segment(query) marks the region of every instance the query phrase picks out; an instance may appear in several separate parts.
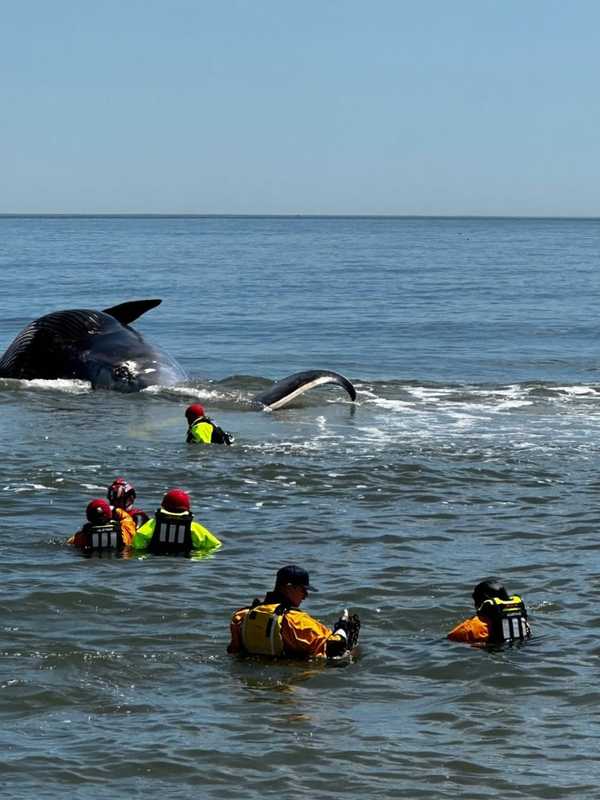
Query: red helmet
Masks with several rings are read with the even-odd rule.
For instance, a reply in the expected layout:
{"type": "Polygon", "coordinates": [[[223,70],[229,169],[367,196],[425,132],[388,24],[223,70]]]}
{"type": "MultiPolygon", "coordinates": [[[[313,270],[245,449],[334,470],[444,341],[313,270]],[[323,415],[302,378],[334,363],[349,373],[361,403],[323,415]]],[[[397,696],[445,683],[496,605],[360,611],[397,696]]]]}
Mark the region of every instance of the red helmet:
{"type": "Polygon", "coordinates": [[[121,477],[119,477],[109,486],[107,495],[110,502],[114,507],[127,510],[132,507],[136,497],[136,493],[134,487],[121,477]]]}
{"type": "Polygon", "coordinates": [[[204,408],[201,404],[197,403],[191,405],[186,409],[185,414],[187,420],[190,425],[197,419],[205,416],[205,412],[204,408]]]}
{"type": "Polygon", "coordinates": [[[190,497],[186,492],[177,488],[175,488],[168,491],[164,496],[161,504],[164,510],[174,513],[178,513],[188,511],[190,510],[190,497]]]}
{"type": "Polygon", "coordinates": [[[99,498],[91,501],[86,508],[86,516],[88,520],[93,523],[102,523],[110,521],[112,517],[112,512],[109,504],[105,499],[99,498]]]}

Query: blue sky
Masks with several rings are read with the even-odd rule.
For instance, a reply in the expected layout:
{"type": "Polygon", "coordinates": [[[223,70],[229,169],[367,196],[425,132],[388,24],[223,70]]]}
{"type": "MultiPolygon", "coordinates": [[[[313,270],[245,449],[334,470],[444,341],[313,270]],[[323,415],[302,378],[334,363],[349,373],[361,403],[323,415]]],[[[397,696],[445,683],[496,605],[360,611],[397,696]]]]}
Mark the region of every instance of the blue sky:
{"type": "Polygon", "coordinates": [[[3,3],[0,27],[0,213],[122,213],[600,215],[600,3],[541,0],[381,2],[234,0],[130,0],[87,2],[23,0],[3,3]]]}

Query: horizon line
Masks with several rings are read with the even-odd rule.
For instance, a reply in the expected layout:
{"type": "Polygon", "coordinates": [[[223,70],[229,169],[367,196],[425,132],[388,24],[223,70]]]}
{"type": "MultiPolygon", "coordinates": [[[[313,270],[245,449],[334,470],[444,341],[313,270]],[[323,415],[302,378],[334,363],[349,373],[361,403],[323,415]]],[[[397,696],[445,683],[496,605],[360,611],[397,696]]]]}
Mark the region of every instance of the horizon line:
{"type": "Polygon", "coordinates": [[[363,213],[219,213],[171,212],[0,212],[0,218],[157,218],[173,219],[180,218],[212,219],[221,218],[246,219],[386,219],[497,219],[562,220],[599,220],[600,215],[564,215],[542,214],[423,214],[413,213],[409,214],[363,213]]]}

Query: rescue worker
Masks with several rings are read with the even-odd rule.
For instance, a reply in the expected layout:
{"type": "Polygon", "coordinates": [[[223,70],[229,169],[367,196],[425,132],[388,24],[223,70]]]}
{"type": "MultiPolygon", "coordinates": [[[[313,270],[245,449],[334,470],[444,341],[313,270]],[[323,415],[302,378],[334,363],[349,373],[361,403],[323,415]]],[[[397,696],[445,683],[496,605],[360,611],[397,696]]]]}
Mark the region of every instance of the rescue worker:
{"type": "Polygon", "coordinates": [[[137,528],[149,520],[149,516],[142,509],[134,507],[136,496],[135,488],[122,477],[117,477],[108,488],[107,495],[109,501],[114,510],[121,509],[126,511],[133,519],[137,528]]]}
{"type": "Polygon", "coordinates": [[[66,542],[86,551],[105,549],[115,549],[120,550],[132,543],[132,539],[135,533],[135,522],[129,514],[121,509],[112,509],[108,502],[102,498],[91,500],[86,509],[87,521],[79,531],[66,542]]]}
{"type": "Polygon", "coordinates": [[[219,427],[209,418],[205,414],[204,408],[201,404],[197,403],[191,405],[186,409],[185,414],[188,424],[188,428],[186,442],[191,443],[200,442],[206,444],[214,443],[230,445],[234,442],[234,436],[219,427]]]}
{"type": "Polygon", "coordinates": [[[297,658],[324,657],[333,657],[341,655],[356,646],[360,624],[358,617],[348,618],[347,612],[336,622],[332,630],[303,611],[299,607],[309,591],[319,591],[310,585],[308,571],[296,565],[287,565],[277,572],[274,590],[267,593],[263,600],[255,599],[251,606],[240,609],[232,615],[230,627],[231,639],[227,649],[230,654],[238,653],[297,658]]]}
{"type": "Polygon", "coordinates": [[[155,516],[139,528],[133,537],[132,546],[136,549],[147,549],[152,552],[159,553],[199,551],[207,553],[220,546],[221,542],[209,531],[193,519],[193,515],[191,511],[189,495],[181,489],[173,488],[164,495],[160,508],[156,511],[155,516]]]}
{"type": "Polygon", "coordinates": [[[486,578],[474,587],[472,595],[477,614],[457,625],[448,635],[449,640],[475,644],[497,644],[527,639],[532,635],[527,619],[527,611],[521,598],[516,595],[509,596],[500,578],[491,576],[486,578]]]}

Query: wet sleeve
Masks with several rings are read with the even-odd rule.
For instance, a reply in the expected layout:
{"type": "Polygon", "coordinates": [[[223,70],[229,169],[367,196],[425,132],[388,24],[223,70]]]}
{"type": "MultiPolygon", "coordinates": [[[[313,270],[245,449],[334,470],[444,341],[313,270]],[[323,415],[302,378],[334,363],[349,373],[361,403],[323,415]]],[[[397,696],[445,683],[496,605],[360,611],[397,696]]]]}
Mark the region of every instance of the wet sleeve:
{"type": "Polygon", "coordinates": [[[447,638],[453,641],[469,643],[479,643],[486,642],[489,638],[489,626],[481,619],[477,615],[462,622],[450,631],[447,638]]]}
{"type": "Polygon", "coordinates": [[[230,624],[230,641],[226,651],[230,654],[236,654],[241,652],[242,650],[241,626],[245,615],[248,611],[247,607],[246,609],[241,609],[234,613],[232,616],[230,624]]]}
{"type": "Polygon", "coordinates": [[[221,444],[231,445],[233,438],[230,434],[226,432],[221,428],[213,424],[213,428],[211,442],[221,444]]]}
{"type": "Polygon", "coordinates": [[[326,626],[302,611],[292,610],[285,614],[282,624],[282,636],[286,653],[302,657],[325,656],[327,652],[327,641],[340,640],[341,637],[337,636],[326,626]]]}
{"type": "Polygon", "coordinates": [[[120,525],[120,531],[125,545],[130,546],[136,533],[136,528],[134,519],[124,510],[116,508],[113,513],[118,520],[120,525]]]}
{"type": "Polygon", "coordinates": [[[193,520],[191,528],[192,542],[193,549],[200,550],[205,552],[209,552],[221,546],[221,541],[207,529],[199,523],[193,520]]]}
{"type": "Polygon", "coordinates": [[[131,546],[136,549],[146,549],[149,545],[154,531],[156,520],[154,519],[150,519],[135,532],[131,542],[131,546]]]}

